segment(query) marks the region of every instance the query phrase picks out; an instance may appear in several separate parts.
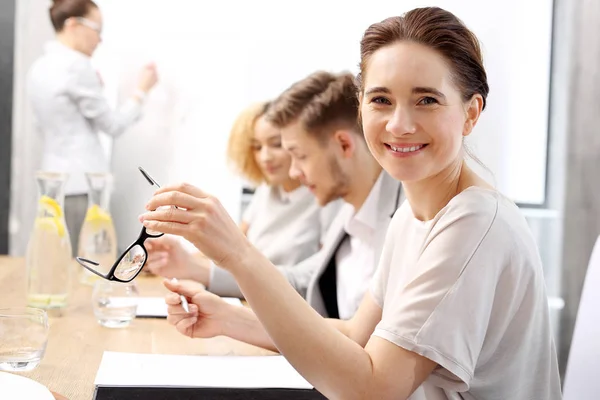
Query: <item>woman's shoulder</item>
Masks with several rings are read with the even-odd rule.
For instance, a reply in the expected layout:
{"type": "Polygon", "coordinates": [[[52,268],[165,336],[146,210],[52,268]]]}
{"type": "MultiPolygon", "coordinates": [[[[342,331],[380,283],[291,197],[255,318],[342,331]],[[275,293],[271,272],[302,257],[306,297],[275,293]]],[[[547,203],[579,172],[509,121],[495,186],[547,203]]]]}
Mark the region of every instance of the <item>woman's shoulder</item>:
{"type": "Polygon", "coordinates": [[[503,194],[497,190],[478,186],[471,186],[453,198],[443,210],[439,212],[444,216],[477,216],[489,220],[493,219],[501,221],[508,220],[522,219],[523,217],[517,205],[503,194]]]}
{"type": "Polygon", "coordinates": [[[433,235],[450,227],[462,229],[466,233],[476,235],[483,234],[495,224],[508,226],[512,223],[522,220],[522,216],[517,206],[497,190],[476,186],[471,186],[455,196],[438,212],[434,218],[428,221],[418,221],[414,216],[408,201],[399,209],[394,217],[394,225],[402,231],[407,226],[420,230],[424,229],[433,235]]]}
{"type": "Polygon", "coordinates": [[[489,220],[495,218],[497,215],[499,205],[502,200],[502,196],[498,191],[477,186],[471,186],[452,198],[448,203],[438,214],[435,219],[441,220],[450,218],[451,219],[470,217],[476,216],[479,219],[489,220]]]}
{"type": "Polygon", "coordinates": [[[496,190],[473,186],[465,190],[453,198],[443,210],[438,215],[436,223],[431,231],[439,231],[454,226],[463,233],[465,240],[469,237],[478,238],[487,237],[496,240],[512,242],[520,238],[530,237],[530,231],[526,220],[516,204],[500,192],[496,190]]]}

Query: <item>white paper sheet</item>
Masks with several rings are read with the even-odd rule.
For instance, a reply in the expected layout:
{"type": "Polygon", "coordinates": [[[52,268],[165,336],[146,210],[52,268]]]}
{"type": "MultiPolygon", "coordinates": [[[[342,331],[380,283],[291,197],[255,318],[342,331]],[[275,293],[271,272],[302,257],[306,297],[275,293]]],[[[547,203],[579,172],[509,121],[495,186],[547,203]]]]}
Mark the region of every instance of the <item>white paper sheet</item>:
{"type": "Polygon", "coordinates": [[[104,352],[102,360],[95,381],[96,386],[125,387],[179,387],[260,388],[312,389],[313,388],[287,361],[283,356],[190,356],[104,352]]]}
{"type": "MultiPolygon", "coordinates": [[[[137,308],[136,317],[152,317],[167,318],[167,306],[163,297],[141,297],[136,299],[138,304],[137,308]]],[[[223,297],[222,299],[231,304],[241,306],[242,304],[240,300],[236,298],[223,297]]]]}

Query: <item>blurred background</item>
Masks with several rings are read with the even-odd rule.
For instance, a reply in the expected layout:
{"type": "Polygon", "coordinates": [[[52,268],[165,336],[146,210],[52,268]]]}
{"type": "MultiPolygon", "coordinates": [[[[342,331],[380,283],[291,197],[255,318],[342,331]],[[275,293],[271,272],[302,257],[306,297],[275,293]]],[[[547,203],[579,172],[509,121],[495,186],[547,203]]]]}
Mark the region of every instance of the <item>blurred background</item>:
{"type": "MultiPolygon", "coordinates": [[[[224,159],[230,126],[237,115],[248,103],[273,98],[293,82],[318,69],[358,72],[360,37],[369,24],[422,5],[438,5],[455,13],[477,34],[482,43],[490,87],[488,105],[468,145],[490,171],[479,169],[493,184],[519,204],[536,235],[544,265],[561,364],[564,369],[581,289],[592,247],[600,231],[600,194],[595,185],[600,175],[600,115],[597,104],[600,97],[600,2],[592,0],[511,0],[488,2],[477,0],[357,2],[336,0],[292,2],[225,0],[209,3],[190,0],[96,0],[104,16],[102,43],[92,58],[112,105],[119,105],[134,89],[136,73],[148,62],[156,63],[160,80],[146,101],[142,119],[115,141],[103,136],[104,151],[110,158],[115,181],[110,205],[121,250],[136,238],[141,226],[136,219],[153,190],[136,169],[142,165],[161,184],[186,180],[217,196],[236,220],[253,189],[231,172],[224,159]]],[[[34,175],[41,162],[42,139],[34,129],[32,112],[25,88],[28,70],[54,35],[48,16],[49,0],[1,0],[0,5],[0,253],[23,257],[35,215],[37,194],[34,175]]]]}

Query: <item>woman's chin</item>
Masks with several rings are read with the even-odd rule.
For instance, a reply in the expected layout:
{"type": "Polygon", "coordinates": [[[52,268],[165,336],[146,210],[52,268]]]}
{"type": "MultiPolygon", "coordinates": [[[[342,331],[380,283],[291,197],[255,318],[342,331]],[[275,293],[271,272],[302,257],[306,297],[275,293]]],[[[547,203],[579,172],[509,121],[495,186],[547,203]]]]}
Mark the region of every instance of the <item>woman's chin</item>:
{"type": "Polygon", "coordinates": [[[424,179],[423,175],[422,170],[418,170],[415,168],[400,167],[396,165],[394,166],[389,166],[389,168],[383,167],[390,176],[399,181],[404,182],[413,182],[418,181],[424,179]]]}
{"type": "Polygon", "coordinates": [[[265,173],[265,178],[268,185],[273,186],[281,186],[285,184],[286,180],[276,175],[275,176],[265,173]]]}

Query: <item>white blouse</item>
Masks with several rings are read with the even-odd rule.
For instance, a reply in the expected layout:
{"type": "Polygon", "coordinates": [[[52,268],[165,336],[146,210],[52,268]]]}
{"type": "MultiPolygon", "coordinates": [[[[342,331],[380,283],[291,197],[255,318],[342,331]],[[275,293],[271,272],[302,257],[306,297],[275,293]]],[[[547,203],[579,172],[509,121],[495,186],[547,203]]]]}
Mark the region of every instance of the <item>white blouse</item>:
{"type": "Polygon", "coordinates": [[[67,195],[87,193],[88,188],[85,178],[85,172],[108,172],[109,164],[99,138],[100,131],[113,137],[118,137],[141,116],[141,104],[131,98],[117,111],[112,111],[104,95],[101,80],[92,65],[89,57],[54,40],[46,45],[45,54],[34,63],[29,72],[28,81],[28,93],[33,109],[37,129],[42,135],[45,143],[42,164],[44,170],[69,173],[69,177],[64,191],[67,195]]]}
{"type": "Polygon", "coordinates": [[[275,186],[261,185],[256,190],[248,207],[244,213],[242,220],[249,225],[247,236],[250,242],[274,264],[280,266],[293,266],[315,253],[319,250],[321,235],[321,210],[312,194],[304,185],[288,193],[275,186]]]}

